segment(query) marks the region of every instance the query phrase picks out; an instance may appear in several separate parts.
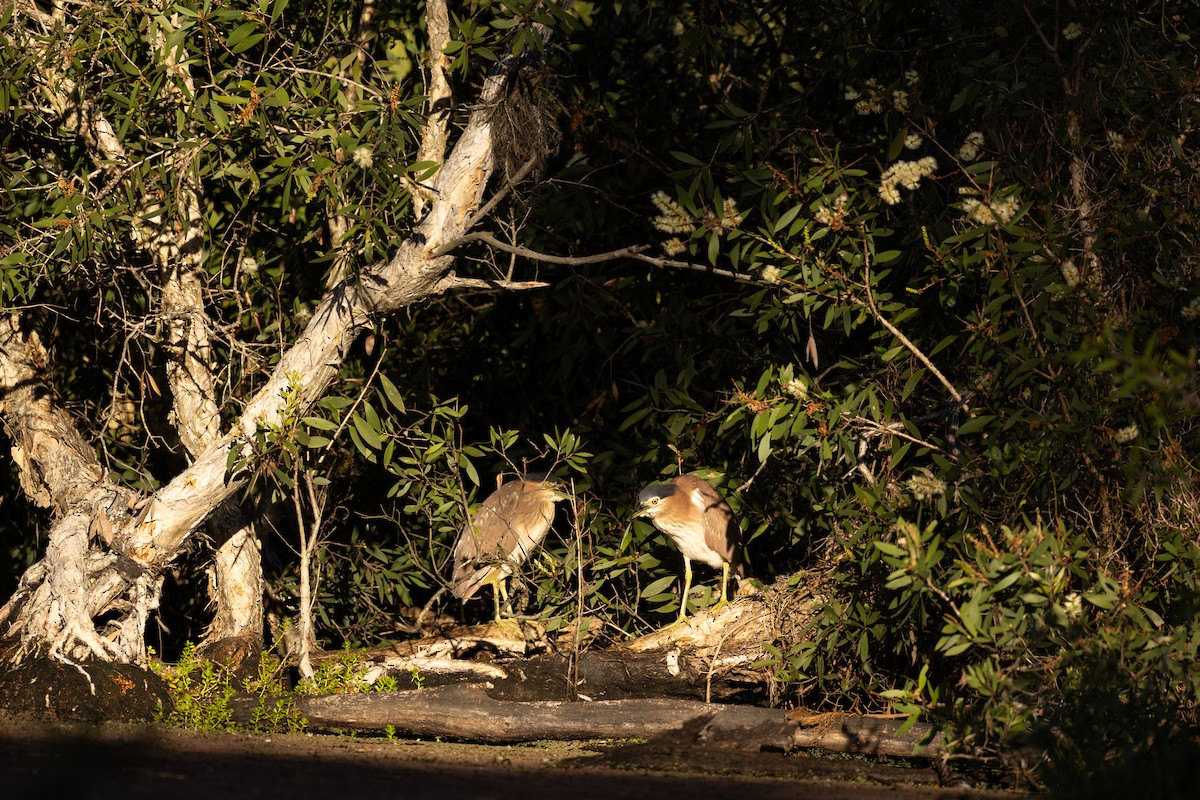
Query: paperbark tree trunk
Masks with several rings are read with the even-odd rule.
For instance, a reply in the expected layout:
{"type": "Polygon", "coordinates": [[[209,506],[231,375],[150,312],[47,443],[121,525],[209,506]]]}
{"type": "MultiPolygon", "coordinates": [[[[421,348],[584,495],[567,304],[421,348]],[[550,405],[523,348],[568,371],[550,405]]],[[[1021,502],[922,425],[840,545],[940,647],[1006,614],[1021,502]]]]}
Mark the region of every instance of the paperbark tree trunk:
{"type": "MultiPolygon", "coordinates": [[[[17,655],[37,651],[67,659],[97,658],[138,663],[145,659],[143,636],[145,616],[157,601],[157,587],[163,571],[198,528],[243,487],[250,476],[255,434],[280,424],[288,395],[302,413],[324,394],[352,344],[379,319],[412,304],[459,287],[523,289],[545,284],[459,278],[451,271],[454,255],[438,253],[440,247],[458,239],[473,225],[494,167],[489,110],[501,100],[522,59],[509,56],[500,59],[480,90],[474,110],[448,157],[428,184],[432,191],[422,219],[389,261],[377,264],[327,291],[304,331],[283,356],[263,387],[251,397],[230,429],[217,436],[206,430],[191,437],[197,451],[191,465],[149,497],[135,499],[131,492],[109,481],[66,415],[44,396],[34,406],[40,418],[14,411],[19,395],[36,376],[37,363],[33,339],[21,335],[16,318],[10,317],[4,334],[17,349],[4,355],[5,405],[25,486],[37,486],[57,511],[46,556],[24,573],[16,593],[0,611],[0,638],[18,642],[17,655]],[[60,467],[52,458],[62,453],[74,459],[69,468],[60,467]],[[100,616],[113,620],[99,633],[93,621],[100,616]]],[[[119,152],[121,145],[113,129],[66,78],[49,77],[46,94],[65,119],[98,152],[119,152]]],[[[179,386],[204,378],[201,330],[185,269],[167,280],[184,312],[172,341],[181,350],[175,366],[179,386]]],[[[221,559],[257,570],[248,532],[221,559]]],[[[227,608],[223,624],[242,625],[256,609],[245,603],[227,608]]],[[[169,255],[175,243],[165,243],[152,232],[147,240],[169,255]]],[[[35,7],[23,3],[20,13],[40,15],[35,7]]],[[[436,116],[430,124],[439,131],[447,122],[436,116]]],[[[206,390],[201,388],[193,399],[204,405],[206,390]]],[[[216,417],[202,410],[199,415],[210,420],[216,417]]],[[[198,204],[200,196],[183,194],[198,204]]]]}
{"type": "MultiPolygon", "coordinates": [[[[162,281],[161,310],[166,322],[166,374],[172,398],[170,419],[191,459],[197,457],[220,438],[220,410],[212,347],[212,323],[206,310],[205,265],[208,257],[203,218],[203,190],[194,177],[190,153],[173,162],[177,188],[174,214],[159,212],[134,231],[151,255],[162,281]]],[[[215,613],[199,645],[199,654],[238,665],[263,646],[263,580],[260,551],[252,520],[233,497],[222,503],[206,524],[210,534],[218,546],[210,572],[210,597],[215,613]]],[[[176,80],[165,83],[163,91],[178,102],[181,111],[185,110],[185,99],[196,95],[182,40],[169,47],[169,20],[161,18],[152,39],[154,50],[176,80]]],[[[107,160],[125,163],[124,152],[103,154],[107,160]]]]}

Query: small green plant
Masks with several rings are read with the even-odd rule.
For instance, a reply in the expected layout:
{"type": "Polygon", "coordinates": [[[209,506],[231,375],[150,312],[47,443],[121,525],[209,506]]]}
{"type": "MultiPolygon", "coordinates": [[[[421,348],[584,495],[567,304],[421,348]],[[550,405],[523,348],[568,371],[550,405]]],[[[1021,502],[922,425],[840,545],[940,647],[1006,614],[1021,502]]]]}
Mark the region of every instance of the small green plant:
{"type": "Polygon", "coordinates": [[[195,652],[195,644],[189,642],[183,648],[179,660],[173,667],[157,662],[152,662],[152,669],[165,681],[172,700],[171,712],[162,712],[162,719],[170,724],[200,730],[234,730],[236,726],[230,702],[236,691],[231,685],[228,672],[212,662],[198,659],[195,652]]]}
{"type": "Polygon", "coordinates": [[[258,701],[247,724],[239,724],[235,716],[232,701],[239,689],[235,684],[233,673],[230,668],[197,657],[195,643],[187,642],[182,650],[179,661],[174,666],[152,661],[152,668],[166,683],[172,699],[172,711],[162,712],[161,719],[169,724],[200,730],[247,730],[255,733],[303,731],[308,723],[299,713],[293,698],[282,682],[282,674],[267,651],[260,654],[258,674],[255,679],[245,682],[243,689],[257,695],[258,701]]]}
{"type": "Polygon", "coordinates": [[[337,659],[332,659],[321,664],[310,678],[303,679],[296,688],[297,694],[312,695],[371,692],[374,685],[367,678],[368,668],[365,663],[358,659],[346,644],[337,659]]]}
{"type": "Polygon", "coordinates": [[[307,727],[307,721],[299,712],[295,704],[294,697],[285,686],[282,680],[282,663],[269,659],[265,651],[260,657],[258,673],[253,685],[258,695],[259,700],[251,716],[251,720],[248,727],[255,732],[301,732],[307,727]]]}

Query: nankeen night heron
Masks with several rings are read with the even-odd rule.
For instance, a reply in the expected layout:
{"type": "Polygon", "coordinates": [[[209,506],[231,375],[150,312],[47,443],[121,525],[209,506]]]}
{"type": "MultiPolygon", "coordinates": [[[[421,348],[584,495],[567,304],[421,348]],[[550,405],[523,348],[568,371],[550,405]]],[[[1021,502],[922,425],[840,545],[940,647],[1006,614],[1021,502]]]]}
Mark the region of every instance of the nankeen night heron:
{"type": "Polygon", "coordinates": [[[545,480],[518,479],[502,485],[484,501],[463,527],[454,548],[454,561],[450,589],[455,596],[464,601],[472,597],[483,585],[492,584],[494,590],[495,618],[500,621],[502,601],[507,602],[506,580],[530,555],[544,539],[552,524],[556,502],[570,498],[561,483],[552,478],[545,480]]]}
{"type": "Polygon", "coordinates": [[[726,603],[728,578],[731,570],[740,578],[745,574],[741,546],[741,530],[731,508],[716,488],[703,479],[692,475],[682,475],[664,484],[647,486],[639,495],[639,506],[634,515],[648,517],[657,528],[671,538],[683,555],[685,574],[683,592],[681,596],[679,622],[686,618],[687,601],[692,582],[692,561],[700,562],[722,571],[720,604],[726,603]]]}

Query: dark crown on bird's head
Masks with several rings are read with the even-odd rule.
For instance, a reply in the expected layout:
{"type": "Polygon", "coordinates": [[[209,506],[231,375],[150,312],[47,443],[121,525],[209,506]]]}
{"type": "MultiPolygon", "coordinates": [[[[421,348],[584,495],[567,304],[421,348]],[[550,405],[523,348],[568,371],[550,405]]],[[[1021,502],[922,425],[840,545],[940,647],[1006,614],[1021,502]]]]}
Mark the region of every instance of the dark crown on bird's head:
{"type": "Polygon", "coordinates": [[[638,505],[643,508],[647,506],[654,500],[664,500],[672,496],[676,492],[676,487],[672,484],[661,484],[648,486],[639,493],[638,500],[638,505]]]}

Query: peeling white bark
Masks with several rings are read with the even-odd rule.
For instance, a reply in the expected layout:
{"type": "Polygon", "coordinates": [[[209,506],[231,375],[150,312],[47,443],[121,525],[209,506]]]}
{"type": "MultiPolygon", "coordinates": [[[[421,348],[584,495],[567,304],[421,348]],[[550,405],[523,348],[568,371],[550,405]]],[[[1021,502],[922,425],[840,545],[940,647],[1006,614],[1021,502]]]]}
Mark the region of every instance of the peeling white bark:
{"type": "MultiPolygon", "coordinates": [[[[441,244],[462,236],[474,210],[479,206],[493,167],[490,130],[484,110],[476,111],[434,182],[437,201],[409,240],[401,245],[391,260],[367,270],[354,282],[346,281],[327,293],[297,341],[286,351],[264,386],[251,399],[233,429],[211,446],[187,469],[157,492],[141,522],[117,534],[116,548],[136,561],[156,570],[165,565],[212,510],[244,485],[246,475],[227,473],[230,456],[250,458],[249,442],[261,426],[279,426],[287,394],[294,389],[301,409],[306,409],[320,397],[334,378],[351,345],[373,320],[453,287],[455,278],[447,276],[453,256],[431,256],[441,244]]],[[[503,70],[512,64],[507,62],[484,84],[480,105],[484,109],[500,97],[506,80],[503,70]]]]}
{"type": "Polygon", "coordinates": [[[104,472],[93,451],[78,433],[69,415],[55,404],[49,389],[43,380],[48,356],[36,333],[21,331],[19,315],[3,313],[0,317],[0,414],[5,419],[12,442],[14,463],[18,466],[22,485],[29,497],[45,507],[63,508],[87,503],[92,487],[104,480],[104,472]]]}
{"type": "MultiPolygon", "coordinates": [[[[444,0],[429,0],[426,11],[427,31],[429,42],[429,66],[427,111],[428,115],[417,157],[418,162],[442,163],[448,140],[448,125],[452,103],[452,94],[449,81],[449,72],[452,59],[443,52],[450,42],[450,26],[448,9],[444,0]]],[[[414,216],[417,220],[423,217],[431,194],[424,186],[416,184],[411,187],[414,216]]]]}
{"type": "MultiPolygon", "coordinates": [[[[447,275],[453,260],[450,256],[430,257],[430,253],[443,243],[462,235],[471,213],[478,207],[492,169],[490,131],[482,113],[476,113],[435,182],[438,200],[412,239],[401,245],[392,260],[365,272],[356,283],[343,283],[327,294],[297,342],[285,353],[265,386],[251,399],[237,424],[196,458],[195,462],[151,497],[139,517],[115,528],[112,548],[156,576],[175,556],[180,548],[212,512],[243,486],[247,475],[228,473],[229,453],[249,456],[248,442],[261,425],[278,425],[284,404],[284,391],[290,384],[298,390],[301,408],[307,408],[319,398],[334,377],[349,347],[373,319],[453,287],[456,279],[447,275]]],[[[50,641],[60,648],[91,650],[94,655],[135,662],[142,658],[141,643],[125,641],[120,649],[99,647],[92,628],[81,625],[78,618],[67,624],[50,613],[50,608],[25,598],[26,611],[9,629],[31,647],[50,641]]],[[[497,75],[484,87],[484,104],[494,101],[503,87],[504,77],[497,75]]],[[[122,582],[110,574],[110,586],[122,582]]]]}
{"type": "MultiPolygon", "coordinates": [[[[172,162],[176,187],[176,214],[154,216],[154,230],[141,238],[155,243],[149,248],[162,278],[161,309],[166,324],[168,361],[165,368],[173,402],[169,418],[189,454],[194,458],[220,439],[220,409],[217,402],[218,386],[212,352],[213,327],[206,310],[205,271],[207,252],[202,207],[203,194],[190,167],[192,156],[186,152],[172,162]]],[[[214,540],[220,543],[213,564],[210,585],[214,616],[200,645],[201,651],[217,642],[244,639],[246,647],[261,648],[263,624],[263,580],[258,545],[252,523],[233,498],[226,500],[207,523],[214,540]]],[[[189,70],[183,65],[188,55],[181,41],[173,50],[167,47],[169,20],[160,17],[152,39],[162,61],[180,83],[167,83],[168,90],[184,107],[187,99],[196,95],[189,70]]]]}
{"type": "MultiPolygon", "coordinates": [[[[135,505],[132,494],[108,482],[93,453],[72,428],[69,417],[42,397],[22,395],[37,378],[7,351],[0,353],[3,413],[17,445],[23,483],[34,497],[53,502],[58,510],[46,558],[26,573],[16,594],[0,611],[0,635],[17,635],[27,650],[44,647],[66,658],[92,656],[138,663],[144,656],[143,633],[146,615],[157,605],[159,576],[194,532],[244,486],[249,472],[229,470],[229,464],[254,457],[250,444],[259,429],[280,424],[287,392],[297,396],[301,414],[325,392],[354,341],[380,317],[445,291],[478,282],[451,274],[453,256],[437,254],[440,247],[459,239],[471,225],[494,167],[488,109],[500,99],[517,60],[505,57],[485,82],[468,123],[431,183],[428,205],[412,237],[398,247],[392,258],[328,290],[306,327],[230,430],[220,433],[211,364],[211,332],[204,311],[198,240],[202,235],[202,198],[183,159],[168,163],[175,174],[179,206],[136,224],[133,236],[152,256],[164,277],[162,303],[173,357],[170,375],[180,436],[196,458],[190,466],[150,497],[135,505]],[[91,618],[115,608],[122,612],[117,623],[100,636],[91,618]],[[89,534],[111,543],[111,552],[89,551],[89,534]]],[[[42,93],[115,174],[127,159],[114,130],[69,80],[50,71],[40,77],[42,93]]],[[[246,528],[230,538],[230,551],[218,555],[218,569],[260,569],[252,533],[246,528]]],[[[242,624],[262,610],[230,580],[223,585],[232,602],[219,611],[213,627],[242,624]]],[[[6,339],[27,350],[36,343],[21,334],[13,317],[0,326],[0,351],[6,339]]],[[[431,133],[430,146],[444,151],[444,117],[435,115],[443,131],[431,133]]],[[[25,2],[20,11],[47,24],[47,17],[25,2]]]]}

